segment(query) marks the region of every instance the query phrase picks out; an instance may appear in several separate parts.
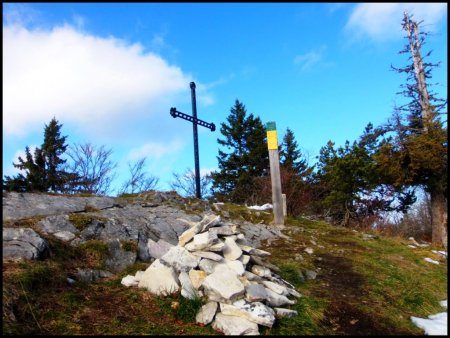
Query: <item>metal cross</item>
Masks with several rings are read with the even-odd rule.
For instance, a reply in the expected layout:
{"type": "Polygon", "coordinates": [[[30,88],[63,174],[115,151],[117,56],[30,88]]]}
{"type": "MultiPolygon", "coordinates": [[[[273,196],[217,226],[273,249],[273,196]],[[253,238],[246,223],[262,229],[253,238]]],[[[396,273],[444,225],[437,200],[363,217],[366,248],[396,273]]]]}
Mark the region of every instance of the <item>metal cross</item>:
{"type": "Polygon", "coordinates": [[[193,123],[194,152],[195,162],[195,172],[196,194],[197,198],[201,199],[200,182],[199,154],[198,147],[198,140],[197,125],[199,125],[207,128],[214,132],[216,128],[214,123],[208,123],[197,118],[196,100],[195,91],[196,86],[194,82],[190,83],[191,92],[192,106],[193,116],[188,115],[178,111],[173,106],[170,110],[170,115],[174,118],[179,117],[193,123]]]}

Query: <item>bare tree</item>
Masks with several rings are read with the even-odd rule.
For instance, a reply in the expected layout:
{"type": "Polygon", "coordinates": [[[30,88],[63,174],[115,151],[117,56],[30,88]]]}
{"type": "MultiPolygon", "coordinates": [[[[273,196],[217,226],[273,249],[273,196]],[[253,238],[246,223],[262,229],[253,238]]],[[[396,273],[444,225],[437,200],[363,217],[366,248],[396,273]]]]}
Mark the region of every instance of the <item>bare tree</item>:
{"type": "Polygon", "coordinates": [[[128,193],[132,194],[155,189],[160,179],[152,175],[148,175],[148,173],[144,172],[144,167],[146,159],[145,157],[138,160],[133,164],[129,162],[128,165],[130,172],[131,176],[129,180],[124,183],[119,191],[119,194],[123,194],[128,193]]]}
{"type": "Polygon", "coordinates": [[[95,194],[100,195],[105,195],[110,192],[111,184],[116,175],[115,170],[118,164],[111,160],[112,149],[108,149],[103,145],[99,147],[95,146],[88,142],[83,144],[77,144],[69,146],[68,155],[72,161],[67,165],[71,172],[77,174],[80,178],[74,185],[71,190],[74,192],[78,192],[95,194]]]}
{"type": "MultiPolygon", "coordinates": [[[[187,168],[183,174],[173,173],[174,181],[170,184],[171,188],[181,195],[187,197],[196,197],[196,191],[195,172],[191,168],[187,168]]],[[[212,182],[211,174],[204,174],[200,176],[200,187],[201,195],[205,197],[210,196],[209,187],[212,182]]]]}

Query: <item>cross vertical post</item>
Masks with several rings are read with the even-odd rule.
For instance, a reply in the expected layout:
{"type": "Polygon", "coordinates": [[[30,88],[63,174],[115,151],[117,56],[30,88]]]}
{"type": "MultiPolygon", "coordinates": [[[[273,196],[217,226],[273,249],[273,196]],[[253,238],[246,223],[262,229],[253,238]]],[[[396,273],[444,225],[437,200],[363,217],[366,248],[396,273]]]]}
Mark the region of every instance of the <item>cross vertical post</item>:
{"type": "Polygon", "coordinates": [[[193,123],[194,152],[195,164],[195,173],[196,195],[197,198],[201,199],[200,178],[199,156],[198,145],[198,138],[197,125],[199,125],[207,128],[214,132],[216,128],[214,123],[208,123],[204,121],[197,118],[196,100],[195,93],[195,89],[196,87],[194,82],[191,82],[190,85],[191,91],[192,107],[193,115],[191,116],[178,111],[177,111],[175,107],[170,108],[170,115],[174,118],[179,117],[193,123]]]}
{"type": "MultiPolygon", "coordinates": [[[[198,134],[197,123],[193,123],[193,130],[194,148],[195,170],[196,195],[197,198],[201,199],[200,180],[199,158],[198,141],[198,134]]],[[[196,98],[195,91],[196,86],[194,82],[191,82],[190,85],[191,90],[192,110],[194,119],[197,119],[196,98]]]]}

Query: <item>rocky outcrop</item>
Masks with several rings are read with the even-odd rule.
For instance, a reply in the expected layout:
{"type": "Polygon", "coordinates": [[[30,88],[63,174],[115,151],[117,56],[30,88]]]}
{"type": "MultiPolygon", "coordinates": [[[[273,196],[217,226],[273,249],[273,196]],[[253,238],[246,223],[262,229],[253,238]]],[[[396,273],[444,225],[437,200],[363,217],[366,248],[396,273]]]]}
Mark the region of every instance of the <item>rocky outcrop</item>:
{"type": "MultiPolygon", "coordinates": [[[[3,257],[18,259],[40,259],[45,257],[47,242],[41,235],[49,236],[75,246],[94,240],[99,240],[108,244],[108,257],[105,265],[111,272],[118,273],[137,260],[148,261],[161,258],[169,249],[181,241],[188,245],[186,249],[199,259],[204,268],[212,264],[208,262],[222,259],[216,253],[233,248],[232,240],[216,241],[218,237],[237,235],[236,225],[229,222],[217,227],[218,217],[211,214],[207,217],[184,212],[179,206],[189,207],[181,197],[172,192],[156,192],[144,194],[133,202],[118,198],[93,196],[89,197],[32,193],[3,192],[3,219],[5,230],[9,227],[4,223],[13,222],[20,224],[20,220],[36,217],[40,218],[32,229],[27,226],[28,230],[16,226],[14,232],[21,231],[20,239],[13,242],[7,235],[3,241],[3,257]],[[136,243],[137,252],[126,250],[120,244],[127,241],[136,243]],[[76,221],[81,217],[81,224],[76,221]],[[205,235],[195,236],[202,233],[205,235]]],[[[262,224],[252,224],[244,221],[240,229],[246,233],[248,244],[257,247],[260,241],[283,236],[279,230],[262,224]]],[[[242,255],[241,260],[249,259],[248,255],[242,255]]],[[[234,247],[237,255],[240,249],[234,247]]],[[[202,204],[203,200],[196,203],[202,204]]]]}
{"type": "Polygon", "coordinates": [[[150,265],[145,272],[139,270],[134,276],[128,275],[122,279],[122,285],[142,287],[157,295],[165,295],[180,291],[182,296],[188,298],[205,297],[207,302],[196,315],[197,322],[206,325],[211,323],[212,327],[228,335],[259,335],[258,325],[272,327],[277,317],[288,317],[296,315],[296,311],[282,307],[295,304],[297,298],[301,297],[294,287],[274,272],[279,269],[264,259],[272,254],[266,251],[252,247],[247,239],[239,230],[237,225],[221,221],[220,216],[208,214],[199,222],[179,220],[191,226],[180,235],[177,245],[170,246],[167,252],[150,265]]]}
{"type": "Polygon", "coordinates": [[[45,194],[29,193],[3,192],[3,220],[12,220],[37,216],[56,215],[87,211],[91,209],[98,209],[98,210],[110,208],[123,204],[117,199],[109,197],[89,197],[67,196],[45,194]]]}

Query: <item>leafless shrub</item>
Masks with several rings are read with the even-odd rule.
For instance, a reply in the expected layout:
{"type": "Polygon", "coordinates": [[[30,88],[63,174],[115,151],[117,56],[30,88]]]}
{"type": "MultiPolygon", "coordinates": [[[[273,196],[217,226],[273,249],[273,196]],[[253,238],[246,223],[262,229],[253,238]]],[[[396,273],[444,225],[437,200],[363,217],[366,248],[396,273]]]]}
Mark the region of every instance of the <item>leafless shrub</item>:
{"type": "Polygon", "coordinates": [[[136,161],[134,164],[130,162],[128,163],[129,171],[131,175],[130,179],[124,182],[122,186],[119,190],[119,194],[130,193],[128,194],[138,193],[150,190],[154,190],[159,182],[159,178],[144,172],[144,167],[146,159],[145,157],[136,161]]]}
{"type": "Polygon", "coordinates": [[[69,146],[67,154],[71,160],[68,164],[69,171],[76,174],[80,177],[71,189],[73,192],[86,193],[101,195],[105,195],[110,192],[111,184],[115,176],[115,170],[118,164],[111,160],[112,150],[107,148],[103,145],[98,147],[88,142],[83,144],[76,144],[69,146]]]}
{"type": "MultiPolygon", "coordinates": [[[[176,173],[172,173],[174,180],[170,184],[171,188],[176,191],[179,195],[186,197],[196,197],[196,190],[195,173],[191,168],[187,168],[182,174],[176,173]]],[[[200,190],[202,198],[210,196],[210,185],[212,182],[211,176],[208,174],[200,174],[200,190]]]]}

